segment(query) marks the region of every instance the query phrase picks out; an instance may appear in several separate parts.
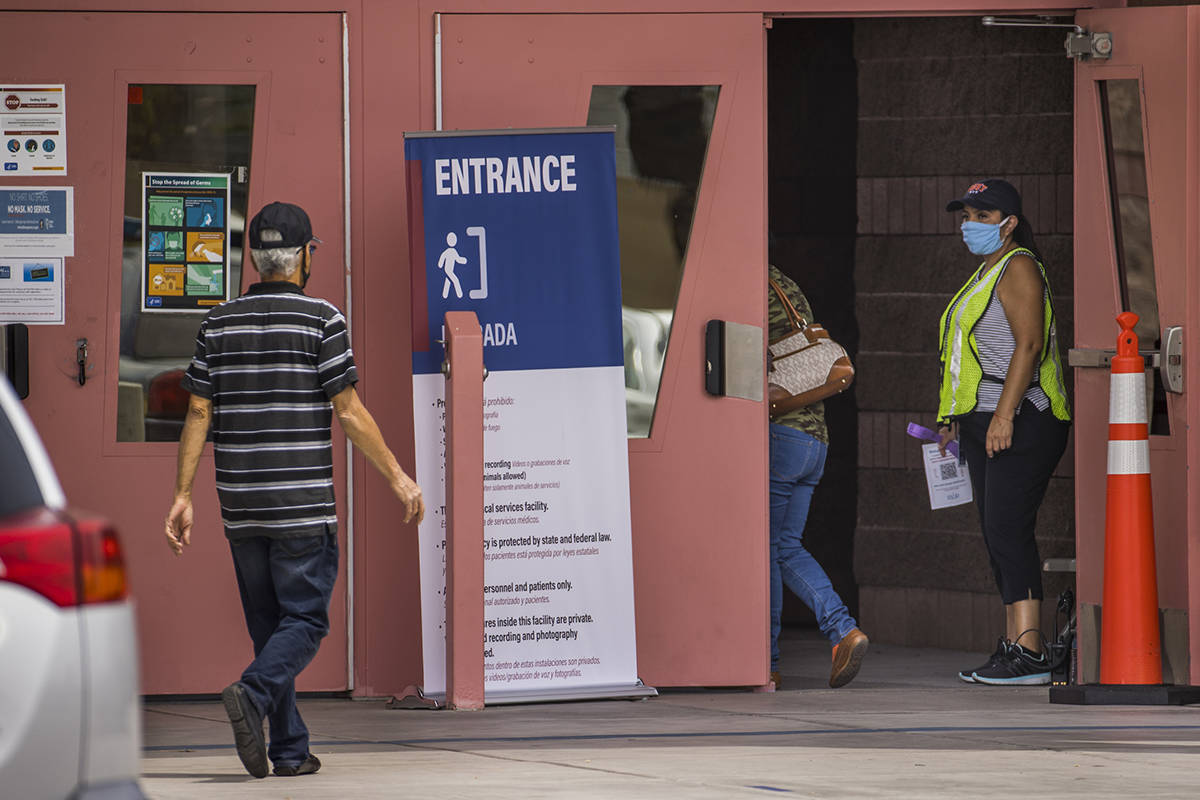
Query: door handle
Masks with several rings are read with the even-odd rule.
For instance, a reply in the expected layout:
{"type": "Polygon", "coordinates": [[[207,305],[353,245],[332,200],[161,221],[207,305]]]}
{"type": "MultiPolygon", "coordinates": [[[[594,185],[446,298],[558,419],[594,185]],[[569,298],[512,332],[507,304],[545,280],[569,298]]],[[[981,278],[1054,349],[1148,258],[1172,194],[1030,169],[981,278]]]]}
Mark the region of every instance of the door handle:
{"type": "Polygon", "coordinates": [[[760,402],[763,398],[763,388],[765,369],[763,329],[758,326],[721,320],[710,320],[705,327],[705,390],[712,395],[734,397],[760,402]]]}
{"type": "MultiPolygon", "coordinates": [[[[1159,370],[1163,387],[1167,391],[1174,393],[1184,392],[1183,371],[1183,329],[1180,325],[1163,329],[1161,350],[1140,351],[1147,367],[1159,370]]],[[[1112,349],[1086,348],[1073,348],[1068,351],[1068,365],[1077,368],[1109,368],[1116,351],[1112,349]]]]}
{"type": "MultiPolygon", "coordinates": [[[[1115,349],[1086,348],[1071,348],[1068,352],[1068,365],[1077,368],[1110,368],[1112,360],[1116,355],[1115,349]]],[[[1145,359],[1147,367],[1158,368],[1160,364],[1160,351],[1139,351],[1139,355],[1145,359]]]]}
{"type": "Polygon", "coordinates": [[[88,354],[88,340],[85,338],[79,338],[76,343],[77,348],[76,355],[76,361],[78,369],[77,377],[77,381],[80,386],[85,386],[87,379],[86,373],[88,354]]]}
{"type": "Polygon", "coordinates": [[[1179,326],[1172,326],[1163,330],[1163,351],[1165,355],[1165,363],[1159,366],[1164,388],[1168,391],[1174,393],[1180,393],[1184,392],[1183,367],[1183,328],[1179,326]]]}

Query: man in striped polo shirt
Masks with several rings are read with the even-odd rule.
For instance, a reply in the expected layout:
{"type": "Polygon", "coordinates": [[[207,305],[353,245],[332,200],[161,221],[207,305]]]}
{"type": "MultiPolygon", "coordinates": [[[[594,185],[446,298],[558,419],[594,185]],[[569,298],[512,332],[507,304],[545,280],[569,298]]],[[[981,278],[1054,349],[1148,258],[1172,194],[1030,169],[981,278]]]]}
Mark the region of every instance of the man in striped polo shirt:
{"type": "Polygon", "coordinates": [[[405,507],[404,522],[420,521],[425,511],[420,488],[402,469],[354,389],[358,378],[344,316],[333,304],[304,294],[316,245],[308,216],[299,206],[275,202],[263,208],[246,228],[251,259],[262,280],[240,297],[212,309],[200,324],[195,353],[182,385],[192,394],[180,444],[174,500],[166,521],[167,542],[177,555],[189,544],[193,517],[191,490],[207,433],[212,428],[218,494],[255,658],[238,680],[221,692],[243,766],[255,777],[265,777],[271,761],[276,775],[293,776],[316,772],[321,762],[308,751],[308,732],[296,708],[294,679],[312,659],[328,629],[328,603],[337,574],[338,552],[330,421],[335,414],[347,436],[383,475],[405,507]],[[262,719],[270,720],[270,748],[264,740],[262,719]]]}

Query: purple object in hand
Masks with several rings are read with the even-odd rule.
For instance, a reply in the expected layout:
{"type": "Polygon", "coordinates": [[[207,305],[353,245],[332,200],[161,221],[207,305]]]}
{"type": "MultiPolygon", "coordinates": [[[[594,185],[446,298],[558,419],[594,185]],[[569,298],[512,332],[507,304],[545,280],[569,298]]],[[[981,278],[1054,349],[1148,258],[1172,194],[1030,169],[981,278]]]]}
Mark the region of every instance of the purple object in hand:
{"type": "MultiPolygon", "coordinates": [[[[920,440],[936,443],[941,439],[936,432],[923,426],[909,422],[907,429],[907,434],[920,440]]],[[[959,455],[957,441],[952,441],[947,444],[946,450],[956,457],[959,455]]]]}

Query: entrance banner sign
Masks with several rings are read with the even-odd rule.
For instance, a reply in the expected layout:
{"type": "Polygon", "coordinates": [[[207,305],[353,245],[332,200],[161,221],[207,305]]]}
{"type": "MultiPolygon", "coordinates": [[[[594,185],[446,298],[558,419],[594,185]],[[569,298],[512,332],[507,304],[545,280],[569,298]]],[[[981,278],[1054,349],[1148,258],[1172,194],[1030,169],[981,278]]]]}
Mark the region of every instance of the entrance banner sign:
{"type": "Polygon", "coordinates": [[[38,85],[8,84],[0,86],[0,138],[4,143],[4,149],[0,152],[3,167],[0,176],[62,176],[67,174],[65,84],[44,84],[38,85]]]}
{"type": "Polygon", "coordinates": [[[445,454],[442,326],[445,311],[474,310],[482,326],[486,368],[484,421],[485,695],[486,703],[629,694],[638,687],[635,638],[613,129],[577,129],[406,135],[413,286],[413,365],[416,466],[431,511],[419,528],[425,695],[445,693],[445,454]]]}
{"type": "Polygon", "coordinates": [[[63,258],[36,258],[0,259],[0,324],[16,323],[35,324],[65,324],[64,301],[63,258]]]}
{"type": "Polygon", "coordinates": [[[0,186],[0,257],[62,257],[74,255],[74,218],[73,187],[0,186]]]}
{"type": "Polygon", "coordinates": [[[192,173],[145,173],[143,179],[142,226],[142,311],[203,312],[229,299],[229,215],[231,182],[228,174],[192,173]]]}

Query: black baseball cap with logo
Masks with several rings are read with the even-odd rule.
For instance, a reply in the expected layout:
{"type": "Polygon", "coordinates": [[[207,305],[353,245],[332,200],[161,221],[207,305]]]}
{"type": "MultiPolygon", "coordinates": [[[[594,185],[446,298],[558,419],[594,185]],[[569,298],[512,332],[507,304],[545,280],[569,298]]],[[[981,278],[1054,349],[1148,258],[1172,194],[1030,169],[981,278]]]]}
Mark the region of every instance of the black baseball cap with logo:
{"type": "Polygon", "coordinates": [[[998,210],[1007,215],[1022,215],[1020,193],[1009,183],[1001,179],[990,179],[974,183],[968,188],[963,196],[947,203],[946,211],[955,211],[967,206],[983,210],[998,210]]]}
{"type": "Polygon", "coordinates": [[[281,202],[272,202],[260,210],[251,220],[247,230],[251,250],[302,247],[313,241],[320,243],[322,241],[313,235],[310,219],[305,211],[297,205],[281,202]],[[261,238],[262,231],[272,229],[277,231],[283,236],[281,241],[263,242],[261,238]]]}

